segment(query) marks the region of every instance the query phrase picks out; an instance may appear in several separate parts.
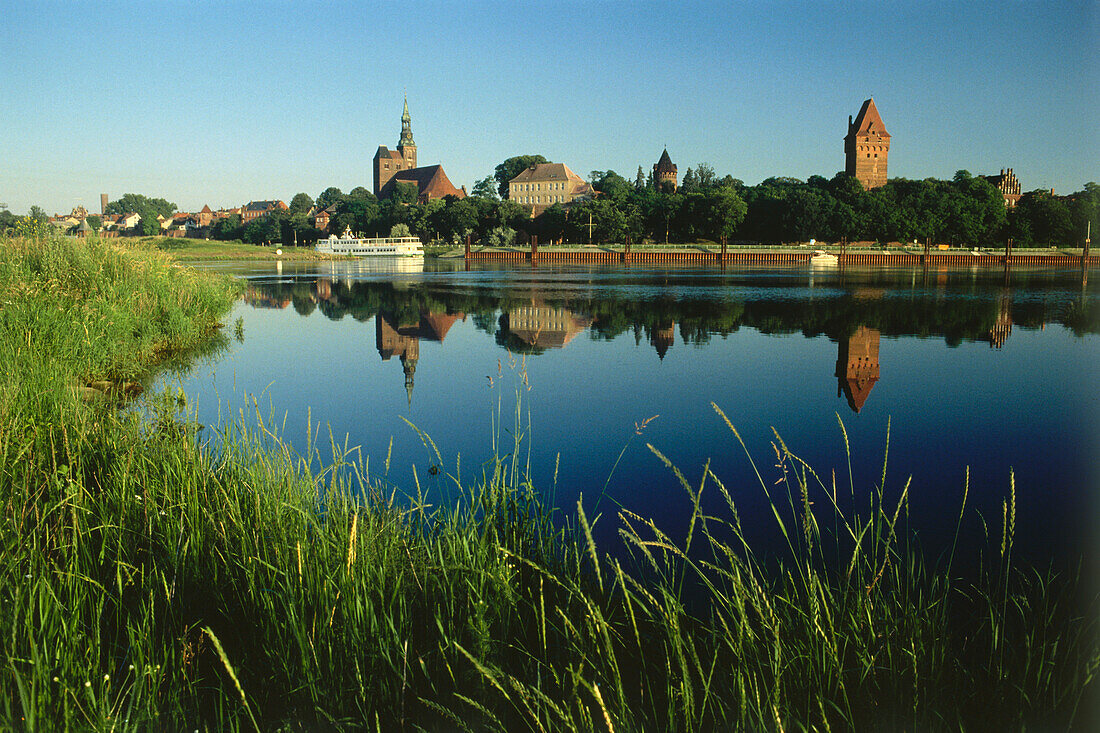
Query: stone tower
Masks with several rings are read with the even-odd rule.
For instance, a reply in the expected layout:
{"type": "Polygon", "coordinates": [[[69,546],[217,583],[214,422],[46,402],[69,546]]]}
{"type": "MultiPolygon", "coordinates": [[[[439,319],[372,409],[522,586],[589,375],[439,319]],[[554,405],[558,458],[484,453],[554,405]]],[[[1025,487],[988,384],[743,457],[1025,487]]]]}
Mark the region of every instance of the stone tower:
{"type": "Polygon", "coordinates": [[[891,137],[884,126],[873,99],[868,99],[863,104],[854,121],[849,117],[848,132],[844,139],[846,161],[845,170],[847,174],[856,177],[866,190],[884,186],[887,180],[887,163],[891,137]]]}
{"type": "Polygon", "coordinates": [[[659,160],[653,167],[653,177],[654,185],[659,192],[664,192],[671,193],[675,192],[678,186],[677,177],[677,167],[671,160],[666,148],[663,152],[659,160]]]}
{"type": "Polygon", "coordinates": [[[411,120],[406,97],[402,117],[402,127],[397,149],[392,151],[385,146],[379,146],[373,160],[373,176],[374,188],[373,193],[377,196],[389,180],[399,171],[417,168],[417,149],[411,132],[411,120]]]}

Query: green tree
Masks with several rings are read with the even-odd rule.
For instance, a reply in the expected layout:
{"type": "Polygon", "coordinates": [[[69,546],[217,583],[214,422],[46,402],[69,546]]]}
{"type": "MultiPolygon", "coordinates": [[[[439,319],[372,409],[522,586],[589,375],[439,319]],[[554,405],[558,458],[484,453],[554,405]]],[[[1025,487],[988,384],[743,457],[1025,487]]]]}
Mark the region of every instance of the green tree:
{"type": "Polygon", "coordinates": [[[352,200],[372,201],[377,200],[374,194],[367,188],[362,186],[359,186],[352,189],[346,196],[347,199],[352,200]]]}
{"type": "Polygon", "coordinates": [[[1068,203],[1044,190],[1038,190],[1024,194],[1016,205],[1016,237],[1021,243],[1042,246],[1065,246],[1073,241],[1072,220],[1068,203]]]}
{"type": "Polygon", "coordinates": [[[29,218],[41,224],[43,224],[47,222],[49,218],[44,209],[36,205],[32,205],[29,210],[28,215],[29,218]]]}
{"type": "Polygon", "coordinates": [[[632,184],[612,170],[605,171],[592,171],[590,175],[590,181],[594,189],[617,201],[623,201],[633,189],[632,184]]]}
{"type": "Polygon", "coordinates": [[[292,216],[296,214],[303,214],[308,211],[313,205],[313,200],[307,193],[297,193],[292,199],[287,210],[292,216]]]}
{"type": "Polygon", "coordinates": [[[217,240],[222,241],[241,239],[242,234],[241,229],[241,219],[239,215],[234,214],[227,217],[223,217],[218,219],[213,222],[210,230],[210,237],[217,240]]]}
{"type": "Polygon", "coordinates": [[[486,176],[475,183],[471,194],[472,196],[495,200],[499,200],[500,197],[497,190],[497,186],[493,176],[486,176]]]}
{"type": "Polygon", "coordinates": [[[389,237],[393,238],[404,237],[410,237],[412,234],[408,225],[404,223],[399,223],[392,226],[389,233],[389,237]]]}
{"type": "Polygon", "coordinates": [[[152,214],[151,218],[155,220],[158,214],[167,217],[177,211],[176,204],[161,198],[150,198],[140,194],[128,193],[118,199],[108,203],[104,213],[117,215],[131,213],[137,213],[141,215],[143,220],[149,218],[148,214],[152,214]]]}
{"type": "Polygon", "coordinates": [[[325,209],[334,204],[339,202],[343,199],[343,195],[340,189],[335,187],[328,187],[316,198],[316,206],[320,209],[325,209]]]}
{"type": "Polygon", "coordinates": [[[88,215],[86,218],[89,227],[94,231],[99,231],[102,225],[102,220],[101,216],[97,215],[88,215]]]}
{"type": "Polygon", "coordinates": [[[522,155],[510,157],[495,167],[494,177],[497,183],[497,190],[501,198],[508,198],[508,182],[524,170],[531,166],[550,162],[541,155],[522,155]]]}
{"type": "Polygon", "coordinates": [[[634,183],[634,185],[636,190],[643,190],[646,186],[646,181],[645,174],[641,165],[640,167],[639,165],[634,183]]]}
{"type": "Polygon", "coordinates": [[[139,232],[146,236],[154,236],[160,234],[162,230],[160,222],[155,217],[143,215],[137,226],[139,232]]]}

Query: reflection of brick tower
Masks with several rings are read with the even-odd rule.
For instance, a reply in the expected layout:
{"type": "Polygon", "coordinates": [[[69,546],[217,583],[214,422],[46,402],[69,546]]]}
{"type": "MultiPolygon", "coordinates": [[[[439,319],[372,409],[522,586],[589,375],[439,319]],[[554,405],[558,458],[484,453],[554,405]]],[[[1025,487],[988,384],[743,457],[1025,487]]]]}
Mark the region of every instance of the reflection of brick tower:
{"type": "Polygon", "coordinates": [[[673,322],[668,325],[656,328],[649,332],[649,338],[650,342],[654,347],[659,357],[662,361],[669,348],[674,344],[674,331],[675,323],[673,322]]]}
{"type": "Polygon", "coordinates": [[[850,408],[857,413],[861,410],[872,388],[880,377],[879,356],[880,331],[861,326],[849,339],[840,341],[838,345],[838,357],[836,365],[836,375],[838,379],[838,397],[842,392],[846,397],[850,408]]]}
{"type": "Polygon", "coordinates": [[[1007,290],[1002,292],[999,302],[998,313],[995,321],[989,332],[990,347],[1000,349],[1004,344],[1012,329],[1011,306],[1011,293],[1007,290]]]}
{"type": "Polygon", "coordinates": [[[658,161],[653,167],[653,177],[654,185],[659,192],[672,193],[676,191],[678,186],[677,177],[677,166],[673,164],[666,148],[658,161]]]}
{"type": "Polygon", "coordinates": [[[867,190],[885,185],[887,181],[887,163],[891,137],[886,130],[872,98],[868,99],[863,104],[854,122],[849,118],[848,132],[844,139],[846,162],[845,170],[848,175],[855,176],[867,190]]]}
{"type": "Polygon", "coordinates": [[[382,360],[387,361],[393,356],[398,356],[402,364],[408,400],[410,404],[416,366],[419,356],[419,338],[415,333],[417,326],[402,328],[394,323],[391,316],[380,312],[376,317],[376,345],[382,360]],[[402,333],[403,330],[413,330],[413,334],[402,333]]]}

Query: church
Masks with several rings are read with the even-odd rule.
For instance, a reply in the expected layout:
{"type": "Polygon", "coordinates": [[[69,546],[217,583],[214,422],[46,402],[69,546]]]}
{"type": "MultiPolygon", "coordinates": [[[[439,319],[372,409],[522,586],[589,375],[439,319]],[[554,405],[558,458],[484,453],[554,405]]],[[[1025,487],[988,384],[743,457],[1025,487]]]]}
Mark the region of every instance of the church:
{"type": "Polygon", "coordinates": [[[466,195],[465,188],[456,189],[446,175],[441,165],[417,167],[417,149],[411,129],[411,119],[406,98],[401,119],[401,131],[396,150],[391,150],[383,145],[378,147],[373,160],[373,192],[379,199],[387,199],[391,197],[398,183],[407,183],[416,187],[418,204],[450,196],[463,199],[466,195]]]}

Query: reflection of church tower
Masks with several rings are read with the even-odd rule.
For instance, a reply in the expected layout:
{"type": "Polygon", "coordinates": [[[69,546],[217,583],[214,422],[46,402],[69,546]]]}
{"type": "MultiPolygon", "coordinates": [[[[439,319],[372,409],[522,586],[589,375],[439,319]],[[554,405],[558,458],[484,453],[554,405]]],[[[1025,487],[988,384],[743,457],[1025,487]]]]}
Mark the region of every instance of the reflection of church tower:
{"type": "Polygon", "coordinates": [[[465,313],[446,314],[442,313],[434,314],[423,309],[414,323],[399,324],[394,314],[381,312],[376,317],[376,345],[380,356],[384,362],[396,354],[402,363],[408,400],[410,405],[414,382],[415,373],[419,357],[419,343],[421,338],[442,343],[451,327],[459,320],[465,320],[465,313]]]}
{"type": "Polygon", "coordinates": [[[662,361],[669,348],[674,344],[674,333],[675,323],[671,322],[667,326],[663,326],[650,330],[649,335],[650,342],[654,347],[659,357],[662,361]]]}
{"type": "Polygon", "coordinates": [[[405,376],[405,385],[410,405],[416,365],[419,357],[419,339],[415,332],[415,325],[412,329],[414,333],[410,334],[402,333],[403,328],[393,322],[395,318],[391,315],[380,312],[376,317],[376,346],[383,361],[387,361],[393,356],[398,356],[401,362],[405,376]]]}
{"type": "Polygon", "coordinates": [[[836,365],[836,375],[838,379],[838,397],[842,392],[846,397],[849,405],[853,411],[858,413],[862,408],[872,388],[880,377],[879,356],[880,331],[862,326],[849,338],[838,343],[838,357],[836,365]]]}
{"type": "Polygon", "coordinates": [[[1004,290],[1001,295],[998,306],[998,313],[995,322],[989,332],[989,339],[991,348],[1001,348],[1010,334],[1012,329],[1011,306],[1012,297],[1010,291],[1004,290]]]}

